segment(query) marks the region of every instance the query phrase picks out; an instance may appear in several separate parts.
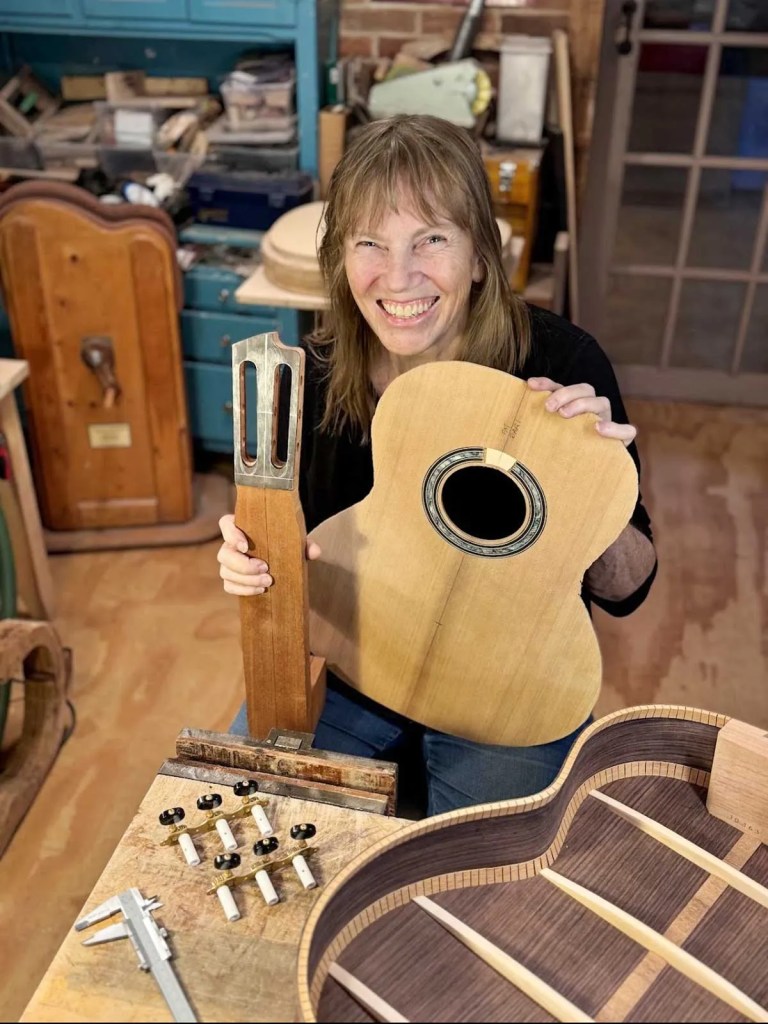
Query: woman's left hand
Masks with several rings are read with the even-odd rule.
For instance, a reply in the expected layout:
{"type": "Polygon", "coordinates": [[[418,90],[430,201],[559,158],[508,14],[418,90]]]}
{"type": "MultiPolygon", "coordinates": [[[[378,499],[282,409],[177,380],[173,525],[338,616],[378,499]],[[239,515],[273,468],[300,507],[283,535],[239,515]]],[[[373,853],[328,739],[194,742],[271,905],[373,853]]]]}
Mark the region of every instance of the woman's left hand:
{"type": "Polygon", "coordinates": [[[599,417],[596,427],[597,432],[605,437],[619,439],[627,446],[636,438],[637,430],[633,425],[617,423],[611,420],[612,413],[609,399],[597,396],[593,387],[587,383],[563,386],[545,377],[533,377],[526,382],[533,391],[548,391],[553,392],[545,403],[546,410],[557,412],[564,417],[569,418],[589,412],[599,417]]]}

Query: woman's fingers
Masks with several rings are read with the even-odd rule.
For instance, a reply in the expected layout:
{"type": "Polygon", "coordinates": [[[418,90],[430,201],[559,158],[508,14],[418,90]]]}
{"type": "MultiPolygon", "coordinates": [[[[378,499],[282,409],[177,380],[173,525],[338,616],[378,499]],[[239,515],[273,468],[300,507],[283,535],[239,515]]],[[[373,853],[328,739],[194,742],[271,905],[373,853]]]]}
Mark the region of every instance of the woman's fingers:
{"type": "Polygon", "coordinates": [[[610,401],[602,396],[597,396],[593,387],[587,383],[565,386],[561,385],[547,377],[535,377],[528,380],[528,385],[534,391],[551,391],[550,397],[545,401],[545,408],[550,411],[557,412],[564,417],[569,418],[586,413],[593,413],[599,417],[596,429],[602,436],[621,440],[627,447],[637,436],[637,429],[631,424],[621,424],[613,422],[610,401]]]}
{"type": "Polygon", "coordinates": [[[310,560],[318,559],[322,553],[320,546],[316,542],[307,540],[307,558],[310,560]]]}
{"type": "Polygon", "coordinates": [[[626,447],[633,442],[637,435],[637,428],[630,424],[621,424],[610,421],[606,422],[600,420],[596,425],[597,430],[602,436],[621,440],[626,447]]]}
{"type": "Polygon", "coordinates": [[[549,411],[557,411],[564,417],[569,418],[586,413],[593,413],[606,422],[611,420],[611,407],[608,398],[596,396],[594,394],[582,397],[574,397],[567,401],[554,402],[560,393],[554,393],[545,404],[549,411]]]}
{"type": "Polygon", "coordinates": [[[221,566],[241,575],[251,575],[264,573],[268,571],[267,563],[258,557],[252,557],[233,549],[228,542],[224,541],[217,552],[217,559],[221,566]]]}
{"type": "Polygon", "coordinates": [[[271,575],[267,572],[265,563],[260,563],[261,569],[255,570],[252,565],[246,566],[244,572],[242,566],[235,563],[234,567],[228,560],[220,561],[220,567],[219,574],[222,580],[242,586],[266,588],[272,584],[273,580],[271,575]]]}
{"type": "Polygon", "coordinates": [[[235,550],[245,553],[248,549],[248,542],[245,535],[235,524],[235,519],[234,514],[229,513],[222,516],[219,521],[219,527],[223,540],[235,550]]]}
{"type": "Polygon", "coordinates": [[[246,586],[230,582],[225,580],[223,586],[224,592],[238,596],[256,596],[264,593],[266,588],[260,587],[246,586]]]}

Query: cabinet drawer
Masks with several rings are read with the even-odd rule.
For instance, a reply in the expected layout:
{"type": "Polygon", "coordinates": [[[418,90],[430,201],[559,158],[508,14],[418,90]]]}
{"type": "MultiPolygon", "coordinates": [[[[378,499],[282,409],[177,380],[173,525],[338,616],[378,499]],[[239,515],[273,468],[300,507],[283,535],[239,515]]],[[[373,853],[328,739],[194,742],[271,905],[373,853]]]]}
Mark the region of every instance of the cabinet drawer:
{"type": "Polygon", "coordinates": [[[187,16],[187,5],[186,0],[81,0],[84,12],[88,18],[121,18],[141,20],[147,19],[160,20],[169,20],[173,19],[186,20],[187,16]]]}
{"type": "Polygon", "coordinates": [[[186,358],[231,365],[231,347],[234,343],[257,334],[274,331],[280,332],[280,323],[277,318],[266,316],[239,316],[232,314],[212,313],[195,310],[183,310],[181,314],[181,324],[184,354],[186,358]]]}
{"type": "Polygon", "coordinates": [[[291,26],[297,23],[297,0],[189,0],[189,17],[194,22],[212,22],[258,26],[291,26]]]}
{"type": "Polygon", "coordinates": [[[0,13],[18,15],[52,15],[60,17],[73,17],[76,13],[73,7],[73,0],[24,0],[23,7],[19,0],[0,0],[0,13]]]}
{"type": "Polygon", "coordinates": [[[218,451],[233,451],[232,378],[231,368],[185,361],[184,365],[191,433],[193,438],[201,442],[205,447],[218,451]]]}
{"type": "Polygon", "coordinates": [[[191,269],[184,274],[184,285],[185,305],[198,309],[221,310],[249,315],[253,309],[237,302],[234,296],[236,289],[243,283],[244,277],[229,270],[208,266],[198,266],[191,269]]]}

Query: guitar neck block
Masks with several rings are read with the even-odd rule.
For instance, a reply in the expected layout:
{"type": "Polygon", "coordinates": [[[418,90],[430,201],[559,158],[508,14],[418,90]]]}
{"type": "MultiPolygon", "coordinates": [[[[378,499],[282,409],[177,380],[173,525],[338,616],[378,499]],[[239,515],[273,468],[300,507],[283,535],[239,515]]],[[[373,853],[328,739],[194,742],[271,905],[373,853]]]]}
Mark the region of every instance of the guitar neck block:
{"type": "Polygon", "coordinates": [[[766,731],[732,718],[720,731],[716,744],[707,799],[707,808],[709,813],[763,842],[768,842],[768,735],[766,731]]]}

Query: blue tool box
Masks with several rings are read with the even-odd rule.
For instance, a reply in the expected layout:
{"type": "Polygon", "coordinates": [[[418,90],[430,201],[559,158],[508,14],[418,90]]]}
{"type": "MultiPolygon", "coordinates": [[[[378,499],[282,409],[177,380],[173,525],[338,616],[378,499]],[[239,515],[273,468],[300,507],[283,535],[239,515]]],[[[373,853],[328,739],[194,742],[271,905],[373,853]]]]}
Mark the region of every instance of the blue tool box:
{"type": "Polygon", "coordinates": [[[250,171],[210,172],[204,167],[191,176],[186,184],[192,215],[198,223],[256,230],[266,230],[281,216],[292,208],[312,200],[314,183],[311,176],[302,172],[264,173],[250,171]]]}

